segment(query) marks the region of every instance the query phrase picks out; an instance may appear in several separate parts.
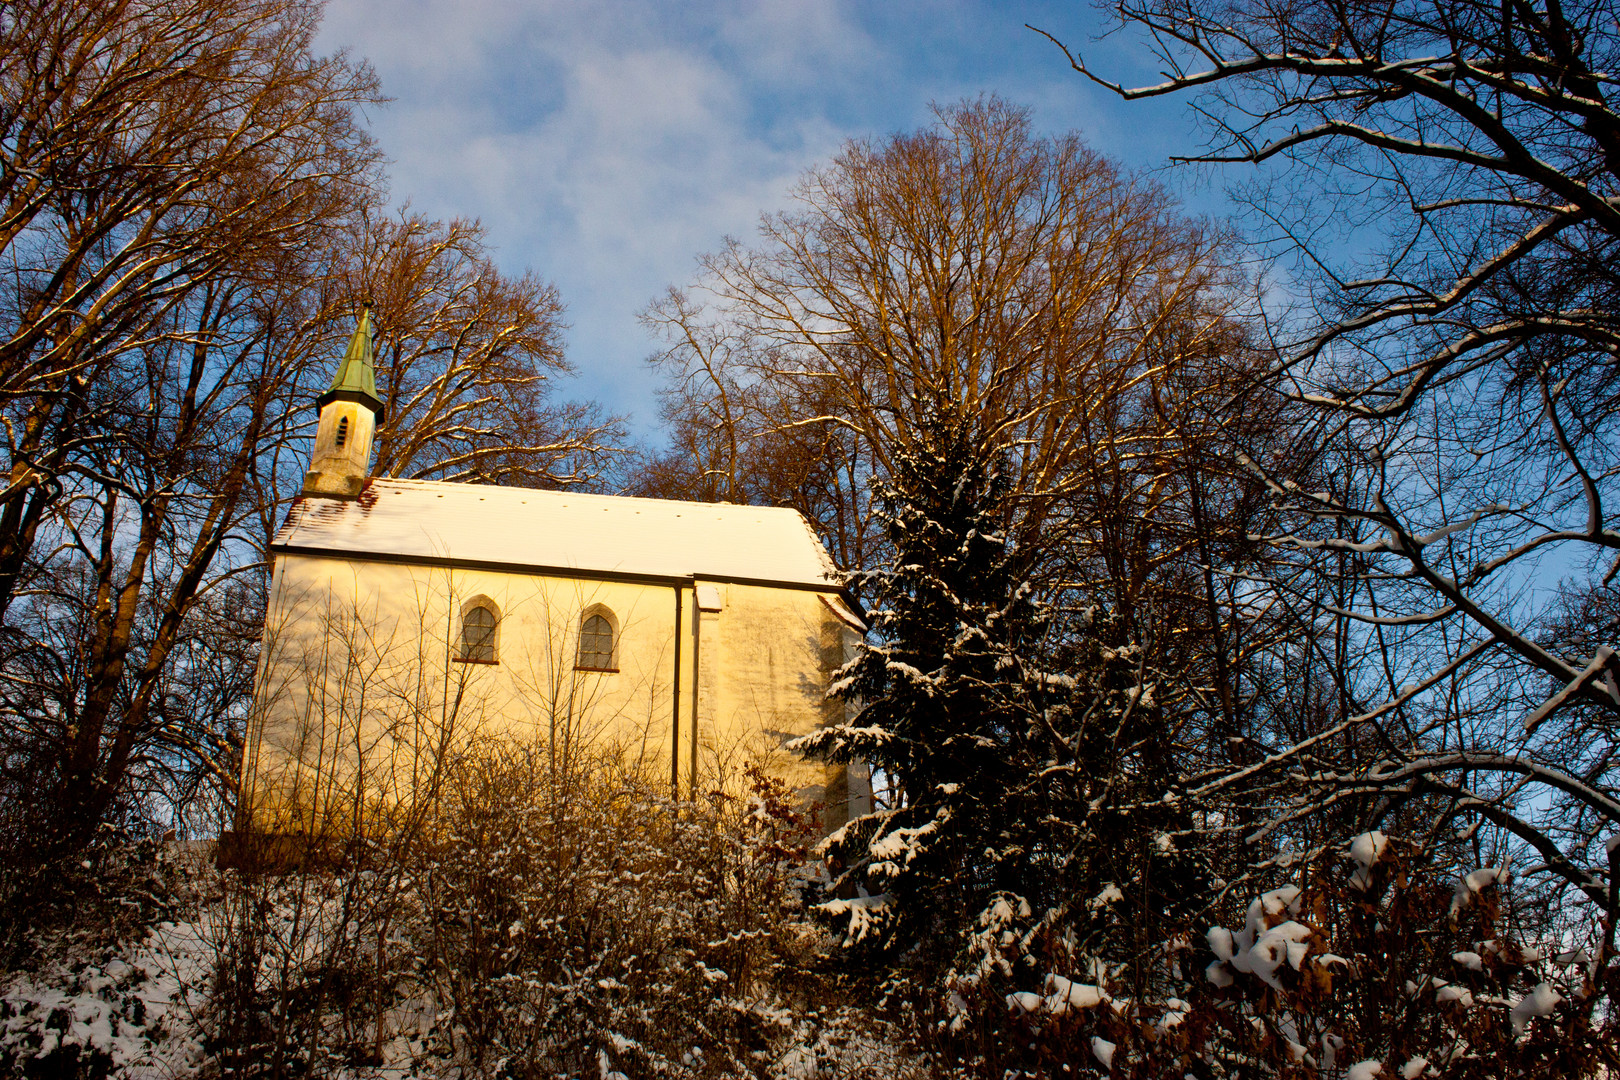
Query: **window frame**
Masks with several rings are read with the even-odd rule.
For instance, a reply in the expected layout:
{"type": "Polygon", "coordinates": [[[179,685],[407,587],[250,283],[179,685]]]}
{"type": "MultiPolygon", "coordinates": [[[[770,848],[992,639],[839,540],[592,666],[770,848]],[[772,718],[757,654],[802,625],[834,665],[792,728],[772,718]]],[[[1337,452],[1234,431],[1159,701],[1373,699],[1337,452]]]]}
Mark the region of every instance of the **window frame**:
{"type": "Polygon", "coordinates": [[[480,595],[471,598],[462,604],[455,649],[454,661],[458,663],[489,665],[498,665],[500,661],[500,632],[502,616],[499,606],[487,596],[480,595]],[[488,658],[469,655],[467,628],[467,618],[475,611],[486,611],[492,619],[487,646],[489,653],[488,658]]]}
{"type": "Polygon", "coordinates": [[[619,672],[620,652],[620,629],[618,619],[610,608],[602,604],[593,604],[581,611],[577,626],[574,670],[580,672],[602,674],[610,674],[619,672]],[[581,663],[584,656],[585,628],[592,618],[600,618],[607,624],[609,637],[608,666],[600,667],[581,663]]]}

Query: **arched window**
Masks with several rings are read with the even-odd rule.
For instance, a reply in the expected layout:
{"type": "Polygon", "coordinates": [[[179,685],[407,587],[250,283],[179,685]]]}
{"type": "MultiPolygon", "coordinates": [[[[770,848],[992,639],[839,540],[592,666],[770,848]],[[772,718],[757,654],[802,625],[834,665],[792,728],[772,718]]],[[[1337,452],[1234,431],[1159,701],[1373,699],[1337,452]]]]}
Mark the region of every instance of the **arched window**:
{"type": "Polygon", "coordinates": [[[479,663],[496,663],[499,614],[493,603],[484,597],[478,597],[468,602],[463,608],[458,660],[479,663]]]}
{"type": "Polygon", "coordinates": [[[346,443],[348,435],[349,416],[343,416],[339,418],[335,435],[335,445],[342,448],[346,443]]]}
{"type": "Polygon", "coordinates": [[[586,610],[581,619],[576,667],[582,670],[617,671],[616,643],[616,622],[610,610],[599,605],[586,610]]]}

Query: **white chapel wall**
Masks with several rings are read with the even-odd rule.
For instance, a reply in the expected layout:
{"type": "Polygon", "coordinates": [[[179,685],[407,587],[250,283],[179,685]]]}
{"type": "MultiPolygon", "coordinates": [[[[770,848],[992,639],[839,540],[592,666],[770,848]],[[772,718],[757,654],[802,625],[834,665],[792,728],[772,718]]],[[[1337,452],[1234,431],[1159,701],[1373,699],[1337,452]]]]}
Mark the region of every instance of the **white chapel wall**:
{"type": "Polygon", "coordinates": [[[669,778],[673,761],[682,792],[718,780],[736,786],[746,761],[762,759],[808,799],[828,801],[829,824],[843,821],[848,794],[842,772],[799,760],[781,748],[785,740],[842,715],[842,705],[823,700],[827,677],[848,652],[854,634],[813,591],[717,583],[719,611],[702,611],[692,587],[681,590],[678,749],[670,727],[675,701],[676,590],[667,584],[582,579],[287,554],[277,560],[243,789],[249,816],[261,829],[302,828],[338,822],[358,804],[387,801],[431,783],[435,763],[469,739],[495,734],[546,746],[559,755],[611,750],[658,782],[669,778]],[[598,604],[611,610],[618,626],[617,671],[600,674],[575,670],[580,615],[598,604]],[[475,597],[487,597],[500,612],[497,664],[461,663],[456,657],[462,607],[475,597]]]}

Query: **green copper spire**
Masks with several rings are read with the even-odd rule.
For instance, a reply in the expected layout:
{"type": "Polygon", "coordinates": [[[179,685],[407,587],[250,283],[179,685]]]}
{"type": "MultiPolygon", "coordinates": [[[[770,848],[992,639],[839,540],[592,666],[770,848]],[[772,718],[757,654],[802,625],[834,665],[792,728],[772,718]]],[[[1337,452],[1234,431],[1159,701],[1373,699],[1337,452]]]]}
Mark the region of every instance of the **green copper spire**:
{"type": "Polygon", "coordinates": [[[367,406],[375,412],[379,421],[383,419],[383,402],[376,390],[374,369],[375,333],[369,300],[364,306],[356,328],[330,387],[318,398],[318,405],[322,407],[335,400],[350,400],[367,406]]]}

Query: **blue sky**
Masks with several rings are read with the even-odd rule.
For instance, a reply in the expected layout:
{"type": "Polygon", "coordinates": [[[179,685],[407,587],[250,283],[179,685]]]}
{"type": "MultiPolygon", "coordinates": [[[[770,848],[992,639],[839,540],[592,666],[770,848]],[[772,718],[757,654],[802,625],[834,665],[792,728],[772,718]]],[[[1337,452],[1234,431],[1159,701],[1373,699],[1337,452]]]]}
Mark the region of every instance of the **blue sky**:
{"type": "MultiPolygon", "coordinates": [[[[690,281],[696,257],[730,235],[749,237],[761,213],[785,206],[791,184],[806,167],[830,157],[847,138],[916,128],[929,120],[929,105],[990,91],[1032,108],[1039,129],[1079,131],[1093,147],[1136,169],[1155,169],[1191,143],[1191,120],[1179,103],[1124,104],[1070,72],[1059,50],[1023,25],[1040,25],[1126,81],[1155,81],[1150,56],[1135,37],[1092,41],[1107,25],[1086,3],[756,0],[674,3],[667,0],[330,0],[318,48],[346,48],[372,62],[392,103],[371,115],[372,129],[391,161],[392,197],[432,216],[478,218],[486,225],[501,266],[514,274],[529,267],[557,285],[568,308],[567,355],[580,373],[565,396],[595,399],[631,417],[635,433],[656,439],[656,400],[644,359],[653,347],[634,314],[669,285],[690,281]]],[[[1191,186],[1186,194],[1202,204],[1218,201],[1191,186]]],[[[1174,188],[1193,178],[1165,177],[1174,188]]]]}

